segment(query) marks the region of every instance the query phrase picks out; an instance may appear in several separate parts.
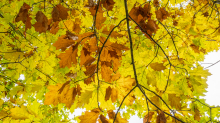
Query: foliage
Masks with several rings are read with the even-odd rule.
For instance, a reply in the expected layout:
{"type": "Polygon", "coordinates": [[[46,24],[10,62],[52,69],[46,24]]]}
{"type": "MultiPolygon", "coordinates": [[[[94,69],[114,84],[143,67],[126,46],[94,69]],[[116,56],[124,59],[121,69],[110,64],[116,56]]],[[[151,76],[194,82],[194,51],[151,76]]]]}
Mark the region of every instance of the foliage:
{"type": "Polygon", "coordinates": [[[126,123],[130,116],[138,112],[138,116],[142,118],[144,123],[157,122],[157,123],[174,122],[218,122],[220,111],[220,107],[212,107],[206,104],[204,99],[199,99],[206,92],[207,84],[206,85],[207,77],[211,75],[207,70],[200,66],[199,61],[203,61],[205,55],[212,51],[219,49],[220,35],[220,25],[219,14],[220,6],[217,1],[211,0],[195,0],[191,1],[179,0],[155,0],[151,1],[141,0],[50,0],[1,0],[0,19],[0,70],[0,88],[1,92],[0,97],[0,114],[1,122],[71,122],[68,116],[67,108],[72,112],[77,108],[85,108],[87,111],[76,119],[79,123],[96,123],[96,121],[103,123],[115,122],[116,123],[126,123]],[[20,75],[24,75],[24,80],[19,79],[20,75]],[[119,113],[122,108],[127,111],[119,113]]]}

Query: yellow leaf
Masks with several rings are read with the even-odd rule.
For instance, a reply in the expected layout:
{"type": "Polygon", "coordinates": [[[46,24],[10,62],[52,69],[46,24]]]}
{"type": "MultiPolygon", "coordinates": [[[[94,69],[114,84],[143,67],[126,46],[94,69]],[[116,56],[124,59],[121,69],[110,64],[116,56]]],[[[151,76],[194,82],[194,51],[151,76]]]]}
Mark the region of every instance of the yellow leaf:
{"type": "Polygon", "coordinates": [[[13,119],[24,119],[22,120],[27,119],[29,118],[29,113],[27,111],[25,106],[21,106],[21,107],[16,106],[16,107],[11,109],[10,112],[11,110],[11,114],[10,114],[13,119]]]}

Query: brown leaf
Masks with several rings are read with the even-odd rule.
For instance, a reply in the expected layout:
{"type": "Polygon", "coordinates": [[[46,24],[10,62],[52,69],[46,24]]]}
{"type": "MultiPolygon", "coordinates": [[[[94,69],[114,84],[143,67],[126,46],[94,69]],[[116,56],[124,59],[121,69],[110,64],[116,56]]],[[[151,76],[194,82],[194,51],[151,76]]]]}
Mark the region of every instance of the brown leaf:
{"type": "Polygon", "coordinates": [[[111,96],[111,92],[112,90],[110,86],[106,89],[105,101],[109,100],[110,96],[111,96]]]}
{"type": "Polygon", "coordinates": [[[151,123],[152,115],[153,117],[154,112],[149,112],[148,114],[144,116],[143,123],[151,123]]]}
{"type": "Polygon", "coordinates": [[[102,123],[109,123],[107,119],[104,115],[101,114],[99,117],[102,123]]]}
{"type": "Polygon", "coordinates": [[[85,74],[88,76],[90,76],[95,73],[97,66],[98,65],[95,64],[91,65],[87,67],[86,68],[85,74]]]}
{"type": "Polygon", "coordinates": [[[178,25],[178,22],[175,20],[173,20],[173,25],[176,26],[178,25]]]}
{"type": "Polygon", "coordinates": [[[154,0],[153,3],[153,4],[155,7],[159,7],[159,5],[160,5],[158,0],[154,0]]]}
{"type": "Polygon", "coordinates": [[[59,11],[57,7],[54,7],[52,13],[52,18],[54,22],[59,21],[59,11]]]}
{"type": "Polygon", "coordinates": [[[32,17],[31,19],[30,14],[28,14],[28,9],[29,11],[30,7],[28,4],[24,3],[22,7],[20,9],[18,14],[15,19],[15,23],[16,22],[22,21],[25,25],[25,32],[26,30],[31,28],[31,21],[32,17]]]}
{"type": "Polygon", "coordinates": [[[169,16],[167,10],[166,12],[165,8],[161,8],[155,12],[156,14],[156,18],[161,21],[162,21],[168,17],[169,16]]]}
{"type": "Polygon", "coordinates": [[[151,14],[152,15],[150,12],[151,8],[149,3],[148,3],[142,8],[141,6],[137,7],[134,6],[129,13],[129,14],[133,20],[137,22],[138,23],[141,21],[145,21],[146,19],[151,18],[151,14]]]}
{"type": "Polygon", "coordinates": [[[151,63],[150,66],[153,70],[158,71],[160,71],[166,69],[166,67],[162,64],[164,63],[160,63],[156,62],[157,63],[151,63]]]}
{"type": "Polygon", "coordinates": [[[18,14],[15,19],[15,22],[23,21],[21,22],[25,23],[26,22],[28,15],[28,11],[30,8],[30,6],[28,4],[24,3],[22,7],[20,9],[18,14]]]}
{"type": "Polygon", "coordinates": [[[106,7],[106,10],[111,11],[112,10],[115,3],[113,0],[101,0],[101,4],[102,4],[105,9],[106,7]]]}
{"type": "MultiPolygon", "coordinates": [[[[98,5],[96,5],[92,7],[89,7],[89,11],[90,11],[92,16],[95,16],[96,10],[98,6],[98,5]]],[[[98,11],[99,13],[103,13],[105,11],[103,11],[100,3],[99,6],[98,11]]],[[[87,7],[86,5],[85,7],[87,7]]]]}
{"type": "Polygon", "coordinates": [[[48,28],[48,21],[47,17],[42,13],[44,12],[38,11],[36,15],[36,18],[34,18],[38,21],[33,25],[35,27],[35,31],[40,32],[38,33],[46,32],[46,31],[48,28]]]}
{"type": "Polygon", "coordinates": [[[58,5],[57,6],[53,8],[52,15],[53,20],[54,22],[59,21],[59,17],[60,18],[63,20],[67,19],[68,15],[68,13],[69,9],[67,8],[66,8],[60,4],[58,5]]]}
{"type": "Polygon", "coordinates": [[[165,115],[163,111],[162,110],[158,116],[157,115],[156,123],[166,123],[166,119],[165,115]]]}
{"type": "Polygon", "coordinates": [[[191,44],[190,46],[194,51],[196,53],[200,53],[199,46],[194,45],[196,44],[191,44]]]}

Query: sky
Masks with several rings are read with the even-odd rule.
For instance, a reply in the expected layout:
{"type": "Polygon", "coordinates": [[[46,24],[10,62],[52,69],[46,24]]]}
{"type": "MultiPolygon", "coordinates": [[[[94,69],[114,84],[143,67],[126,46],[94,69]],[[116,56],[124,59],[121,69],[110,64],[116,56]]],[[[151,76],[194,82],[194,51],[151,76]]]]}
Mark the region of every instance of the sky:
{"type": "MultiPolygon", "coordinates": [[[[205,60],[204,61],[200,63],[204,68],[208,67],[209,68],[207,68],[212,75],[208,77],[207,81],[208,87],[206,90],[207,90],[207,93],[205,93],[205,97],[201,97],[205,99],[206,99],[206,103],[210,105],[211,106],[220,106],[220,98],[216,98],[219,97],[220,97],[220,88],[219,90],[220,84],[220,51],[216,52],[212,52],[205,56],[205,60]],[[217,63],[216,64],[210,67],[209,66],[213,64],[213,63],[217,63]]],[[[134,123],[134,122],[138,123],[142,123],[143,122],[143,118],[140,118],[136,115],[132,116],[131,117],[128,121],[130,122],[128,123],[134,123]]],[[[74,118],[74,116],[77,116],[82,115],[80,114],[86,110],[79,109],[76,109],[74,113],[69,115],[69,119],[74,118]]],[[[78,122],[74,122],[72,123],[76,123],[78,122]]]]}

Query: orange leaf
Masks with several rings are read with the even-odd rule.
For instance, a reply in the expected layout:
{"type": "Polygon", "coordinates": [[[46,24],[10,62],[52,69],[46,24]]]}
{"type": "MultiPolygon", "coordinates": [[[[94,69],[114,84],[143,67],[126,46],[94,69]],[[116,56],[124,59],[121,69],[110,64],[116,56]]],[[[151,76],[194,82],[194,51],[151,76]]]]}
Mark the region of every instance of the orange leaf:
{"type": "Polygon", "coordinates": [[[90,112],[86,111],[84,115],[79,116],[80,121],[81,119],[80,123],[96,123],[97,120],[99,116],[99,111],[100,113],[99,109],[94,109],[90,112]]]}
{"type": "Polygon", "coordinates": [[[106,17],[103,17],[103,13],[97,13],[96,18],[96,27],[98,30],[102,28],[104,26],[103,22],[104,23],[106,19],[106,17]]]}
{"type": "Polygon", "coordinates": [[[101,123],[109,123],[107,119],[104,115],[101,114],[99,117],[101,121],[101,123]]]}
{"type": "Polygon", "coordinates": [[[81,31],[80,24],[78,24],[74,23],[73,30],[75,33],[79,33],[81,31]]]}
{"type": "Polygon", "coordinates": [[[166,69],[166,67],[162,64],[164,63],[160,63],[156,62],[157,63],[151,63],[150,66],[153,70],[158,71],[160,71],[166,69]]]}
{"type": "Polygon", "coordinates": [[[111,77],[113,73],[113,72],[110,67],[111,65],[111,63],[109,62],[101,62],[101,71],[102,77],[105,81],[110,82],[111,82],[111,77]]]}
{"type": "Polygon", "coordinates": [[[63,35],[57,38],[59,39],[52,45],[55,46],[57,50],[60,49],[63,51],[65,51],[67,47],[72,46],[70,45],[76,44],[74,43],[78,41],[78,36],[75,35],[70,32],[69,33],[67,30],[66,35],[63,35]]]}
{"type": "Polygon", "coordinates": [[[65,103],[66,105],[66,107],[70,108],[73,103],[75,99],[76,95],[80,95],[81,94],[80,90],[81,92],[81,88],[78,84],[76,87],[72,88],[70,88],[70,81],[67,82],[63,84],[51,85],[47,87],[50,91],[45,94],[45,99],[44,104],[47,105],[53,104],[55,106],[59,103],[65,103]]]}
{"type": "MultiPolygon", "coordinates": [[[[52,24],[51,30],[50,28],[50,33],[55,34],[58,32],[59,28],[59,21],[55,22],[52,24]]],[[[60,36],[58,39],[59,41],[60,36]]]]}
{"type": "Polygon", "coordinates": [[[153,115],[155,113],[153,112],[149,112],[148,114],[144,116],[143,123],[150,123],[153,115]]]}
{"type": "Polygon", "coordinates": [[[61,59],[59,63],[61,68],[65,68],[66,67],[70,68],[72,65],[72,63],[75,64],[77,63],[77,58],[76,60],[77,56],[77,53],[78,49],[77,48],[78,44],[74,45],[76,46],[71,46],[69,49],[64,52],[66,53],[61,53],[58,57],[61,59]]]}
{"type": "Polygon", "coordinates": [[[80,63],[81,67],[82,65],[87,66],[94,62],[96,59],[90,56],[91,52],[89,52],[86,48],[83,48],[82,52],[81,50],[80,63]]]}
{"type": "MultiPolygon", "coordinates": [[[[129,122],[125,119],[121,117],[120,113],[120,111],[117,115],[115,123],[127,123],[129,122]]],[[[110,119],[114,119],[115,115],[115,111],[114,113],[113,110],[109,110],[107,111],[109,118],[110,119]]]]}
{"type": "MultiPolygon", "coordinates": [[[[103,33],[107,35],[109,35],[111,30],[116,26],[112,25],[111,24],[109,31],[107,27],[104,28],[102,32],[103,33]]],[[[111,37],[115,38],[124,36],[120,34],[115,31],[113,31],[110,36],[111,37]]]]}
{"type": "Polygon", "coordinates": [[[118,89],[112,88],[111,95],[111,100],[113,103],[117,101],[116,100],[118,99],[118,89]]]}

